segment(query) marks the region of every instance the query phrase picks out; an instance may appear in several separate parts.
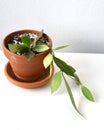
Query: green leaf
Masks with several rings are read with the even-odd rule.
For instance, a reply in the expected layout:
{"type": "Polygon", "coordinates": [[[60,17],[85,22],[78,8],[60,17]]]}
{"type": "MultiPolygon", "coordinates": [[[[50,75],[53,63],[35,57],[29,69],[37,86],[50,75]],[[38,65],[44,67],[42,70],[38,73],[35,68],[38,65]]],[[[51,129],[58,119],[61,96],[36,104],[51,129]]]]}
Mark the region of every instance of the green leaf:
{"type": "Polygon", "coordinates": [[[72,44],[65,44],[67,45],[60,46],[53,49],[53,50],[57,50],[62,49],[71,45],[72,44]]]}
{"type": "Polygon", "coordinates": [[[35,55],[36,54],[31,51],[27,51],[29,52],[24,53],[25,57],[29,60],[31,60],[35,55]]]}
{"type": "Polygon", "coordinates": [[[84,96],[89,100],[94,102],[94,98],[92,94],[88,88],[84,86],[82,86],[81,89],[84,96]]]}
{"type": "Polygon", "coordinates": [[[37,52],[41,52],[45,51],[49,49],[48,45],[47,45],[43,43],[36,45],[35,50],[37,52]]]}
{"type": "Polygon", "coordinates": [[[8,43],[8,47],[10,51],[16,53],[14,52],[18,52],[19,49],[20,51],[21,45],[17,44],[11,44],[13,43],[9,44],[8,43]]]}
{"type": "Polygon", "coordinates": [[[61,73],[59,72],[55,73],[55,74],[52,79],[51,82],[51,92],[53,93],[59,88],[62,81],[61,73]]]}
{"type": "Polygon", "coordinates": [[[8,44],[8,47],[10,51],[16,53],[16,52],[23,53],[29,50],[28,49],[26,46],[25,46],[18,44],[14,44],[10,43],[12,44],[8,44]]]}
{"type": "Polygon", "coordinates": [[[28,46],[26,47],[30,47],[30,44],[31,40],[29,36],[22,36],[21,38],[23,45],[28,46]]]}
{"type": "Polygon", "coordinates": [[[54,56],[53,58],[55,63],[56,63],[56,64],[61,70],[62,71],[66,73],[66,74],[74,77],[74,74],[76,71],[73,67],[65,63],[65,62],[58,58],[54,56]]]}
{"type": "Polygon", "coordinates": [[[67,91],[71,100],[71,102],[76,111],[82,116],[83,116],[79,110],[78,109],[75,103],[75,102],[72,92],[68,83],[65,78],[64,74],[62,73],[63,78],[66,86],[67,91]]]}
{"type": "Polygon", "coordinates": [[[53,55],[50,53],[47,55],[46,56],[43,61],[43,64],[46,69],[52,62],[53,60],[53,55]]]}

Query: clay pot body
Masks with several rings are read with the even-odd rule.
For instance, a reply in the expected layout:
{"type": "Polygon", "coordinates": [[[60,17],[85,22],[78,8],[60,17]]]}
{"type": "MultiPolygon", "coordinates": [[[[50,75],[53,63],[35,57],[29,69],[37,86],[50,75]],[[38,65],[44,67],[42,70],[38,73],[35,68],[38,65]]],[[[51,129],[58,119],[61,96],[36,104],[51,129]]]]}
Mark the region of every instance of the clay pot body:
{"type": "MultiPolygon", "coordinates": [[[[45,56],[49,53],[51,49],[48,50],[41,53],[35,55],[33,59],[29,60],[28,61],[26,57],[22,55],[18,55],[9,51],[7,47],[7,45],[10,40],[13,36],[17,34],[28,33],[34,33],[39,34],[40,32],[41,31],[33,30],[18,30],[20,31],[16,31],[12,33],[11,33],[4,38],[2,45],[3,50],[5,55],[8,59],[15,75],[20,79],[24,81],[34,81],[40,77],[42,73],[45,69],[43,65],[43,60],[45,56]]],[[[49,44],[50,48],[52,48],[52,41],[48,35],[47,34],[43,34],[47,37],[49,44]]]]}

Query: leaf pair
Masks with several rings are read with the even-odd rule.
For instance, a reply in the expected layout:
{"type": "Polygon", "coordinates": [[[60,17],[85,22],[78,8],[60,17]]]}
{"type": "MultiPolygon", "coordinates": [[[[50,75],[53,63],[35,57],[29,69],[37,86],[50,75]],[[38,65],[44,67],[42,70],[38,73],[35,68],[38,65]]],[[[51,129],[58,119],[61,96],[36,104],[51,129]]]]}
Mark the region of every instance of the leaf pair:
{"type": "Polygon", "coordinates": [[[25,46],[20,44],[8,44],[8,47],[11,52],[15,53],[19,52],[20,53],[28,52],[28,47],[25,46]]]}
{"type": "Polygon", "coordinates": [[[9,42],[8,47],[11,52],[18,53],[16,52],[24,54],[25,53],[29,51],[30,45],[30,37],[28,36],[22,36],[21,39],[22,43],[20,44],[16,44],[10,43],[9,42]]]}
{"type": "MultiPolygon", "coordinates": [[[[69,85],[67,81],[66,80],[65,76],[64,75],[62,71],[61,73],[60,71],[56,73],[55,74],[52,79],[51,84],[51,92],[53,93],[60,87],[62,80],[62,78],[63,77],[67,91],[69,95],[71,102],[75,110],[82,116],[84,116],[82,114],[78,109],[75,102],[73,94],[69,85]],[[62,72],[62,76],[61,75],[61,74],[62,72]]],[[[93,101],[94,101],[94,99],[90,91],[87,87],[83,86],[81,88],[83,94],[88,100],[93,101]]]]}
{"type": "Polygon", "coordinates": [[[75,103],[73,95],[68,83],[65,78],[63,74],[63,72],[67,74],[67,75],[74,76],[75,71],[76,72],[74,68],[71,66],[65,63],[65,62],[58,58],[54,56],[53,57],[54,61],[56,64],[60,69],[60,71],[56,73],[55,74],[52,79],[51,84],[51,92],[54,93],[60,86],[62,81],[62,77],[63,77],[65,84],[67,90],[71,100],[73,106],[77,112],[81,115],[82,115],[79,111],[75,103]]]}
{"type": "Polygon", "coordinates": [[[56,73],[55,74],[52,79],[51,84],[51,92],[54,93],[60,86],[62,81],[62,77],[63,77],[67,91],[69,95],[73,106],[78,113],[83,116],[78,109],[75,103],[73,95],[69,85],[67,81],[66,80],[65,76],[64,76],[63,72],[69,76],[73,77],[78,84],[79,85],[81,86],[81,90],[83,94],[88,100],[93,101],[94,101],[93,95],[92,94],[88,88],[82,85],[82,83],[80,81],[79,77],[75,74],[76,70],[71,66],[65,63],[65,62],[58,58],[54,56],[53,55],[53,59],[56,64],[60,69],[60,71],[56,73]]]}
{"type": "Polygon", "coordinates": [[[55,74],[52,79],[51,84],[51,92],[54,93],[60,86],[62,81],[62,77],[63,77],[67,91],[70,97],[71,101],[72,104],[75,109],[79,114],[83,116],[78,109],[75,103],[75,101],[71,90],[70,87],[63,74],[63,72],[61,72],[60,71],[56,73],[55,74]],[[62,73],[62,75],[60,74],[62,73]]]}

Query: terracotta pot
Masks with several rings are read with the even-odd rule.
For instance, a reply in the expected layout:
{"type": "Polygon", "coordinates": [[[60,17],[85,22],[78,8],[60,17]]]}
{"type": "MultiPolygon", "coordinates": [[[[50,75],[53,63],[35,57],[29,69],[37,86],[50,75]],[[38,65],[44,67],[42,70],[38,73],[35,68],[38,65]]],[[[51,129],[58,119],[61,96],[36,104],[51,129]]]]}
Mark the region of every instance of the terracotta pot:
{"type": "MultiPolygon", "coordinates": [[[[46,55],[50,52],[50,49],[41,53],[40,53],[36,55],[35,56],[34,58],[29,61],[27,60],[25,56],[21,55],[18,55],[9,51],[7,47],[7,45],[10,40],[14,35],[24,33],[34,33],[39,34],[40,32],[41,31],[33,30],[18,30],[20,31],[16,31],[11,33],[4,38],[2,45],[3,50],[5,55],[8,59],[15,75],[20,79],[24,81],[32,81],[36,80],[40,77],[42,73],[45,69],[43,65],[43,60],[46,55]]],[[[52,48],[52,41],[50,37],[46,34],[43,34],[47,37],[49,44],[50,48],[52,48]]]]}

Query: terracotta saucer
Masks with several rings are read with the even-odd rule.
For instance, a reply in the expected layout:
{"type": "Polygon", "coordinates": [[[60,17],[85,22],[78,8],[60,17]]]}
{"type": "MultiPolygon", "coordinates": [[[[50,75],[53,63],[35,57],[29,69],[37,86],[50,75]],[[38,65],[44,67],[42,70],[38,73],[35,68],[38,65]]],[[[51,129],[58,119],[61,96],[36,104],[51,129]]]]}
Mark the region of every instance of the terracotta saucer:
{"type": "Polygon", "coordinates": [[[51,78],[54,72],[54,67],[53,65],[51,77],[50,74],[50,68],[48,68],[43,72],[42,73],[41,77],[40,78],[36,80],[31,82],[27,82],[23,81],[15,76],[14,72],[13,71],[9,62],[5,65],[5,67],[4,71],[6,76],[8,80],[17,86],[25,88],[35,88],[43,86],[47,84],[51,78]]]}

